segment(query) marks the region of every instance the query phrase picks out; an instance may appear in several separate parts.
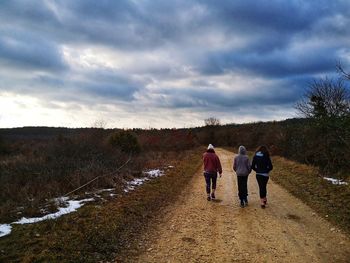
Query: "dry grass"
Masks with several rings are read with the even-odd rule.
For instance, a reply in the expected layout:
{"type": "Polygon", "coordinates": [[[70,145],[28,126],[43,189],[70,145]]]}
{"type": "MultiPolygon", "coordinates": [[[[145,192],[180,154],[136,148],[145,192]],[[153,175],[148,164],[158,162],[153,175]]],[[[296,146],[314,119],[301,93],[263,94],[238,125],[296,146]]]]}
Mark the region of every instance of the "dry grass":
{"type": "Polygon", "coordinates": [[[195,151],[183,152],[175,157],[178,159],[167,160],[167,164],[176,166],[164,176],[149,182],[129,194],[119,196],[113,201],[102,204],[88,204],[77,212],[60,218],[31,225],[15,225],[12,234],[0,239],[0,262],[104,262],[118,258],[122,260],[124,256],[123,251],[126,249],[130,250],[137,245],[137,240],[149,221],[160,213],[164,207],[174,201],[182,189],[183,185],[187,183],[201,164],[201,159],[200,149],[195,151]]]}
{"type": "Polygon", "coordinates": [[[274,170],[271,177],[273,181],[281,185],[290,192],[311,207],[321,215],[327,218],[328,220],[337,225],[348,233],[350,233],[350,185],[334,185],[322,178],[317,168],[298,163],[281,157],[273,157],[274,170]]]}

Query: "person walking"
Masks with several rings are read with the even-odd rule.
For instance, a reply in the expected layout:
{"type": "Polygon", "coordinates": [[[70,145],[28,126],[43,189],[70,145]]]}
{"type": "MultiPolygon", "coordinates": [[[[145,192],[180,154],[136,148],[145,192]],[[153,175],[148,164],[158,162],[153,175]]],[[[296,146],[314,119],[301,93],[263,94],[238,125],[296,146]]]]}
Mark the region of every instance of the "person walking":
{"type": "Polygon", "coordinates": [[[214,150],[214,146],[211,144],[209,144],[207,150],[203,155],[204,174],[206,185],[207,200],[210,201],[211,199],[215,199],[215,194],[217,178],[217,174],[218,172],[221,178],[222,175],[222,168],[221,163],[219,158],[216,154],[214,150]],[[212,187],[212,192],[211,190],[212,187]]]}
{"type": "Polygon", "coordinates": [[[259,192],[261,204],[261,208],[265,208],[265,207],[267,203],[267,185],[269,178],[269,173],[273,168],[268,149],[266,146],[259,146],[254,155],[252,163],[252,168],[256,173],[256,177],[259,187],[259,192]]]}
{"type": "Polygon", "coordinates": [[[247,154],[246,148],[243,146],[239,146],[238,155],[236,155],[233,161],[233,170],[236,172],[237,176],[238,194],[240,201],[240,205],[242,208],[248,205],[248,197],[247,199],[248,194],[247,183],[249,173],[250,174],[251,170],[251,166],[248,155],[247,154]]]}

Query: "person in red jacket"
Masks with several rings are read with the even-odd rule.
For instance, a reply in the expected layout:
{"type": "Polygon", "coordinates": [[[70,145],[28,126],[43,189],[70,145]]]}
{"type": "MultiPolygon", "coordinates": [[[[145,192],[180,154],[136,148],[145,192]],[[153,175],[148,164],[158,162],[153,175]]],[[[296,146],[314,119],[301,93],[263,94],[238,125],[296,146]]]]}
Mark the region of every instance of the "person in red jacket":
{"type": "Polygon", "coordinates": [[[216,154],[214,150],[214,146],[211,144],[208,145],[207,151],[203,154],[204,174],[206,185],[207,200],[210,201],[211,199],[215,199],[215,195],[217,176],[218,171],[219,173],[221,178],[222,174],[222,167],[219,158],[216,154]],[[212,184],[212,191],[210,194],[211,186],[212,184]]]}

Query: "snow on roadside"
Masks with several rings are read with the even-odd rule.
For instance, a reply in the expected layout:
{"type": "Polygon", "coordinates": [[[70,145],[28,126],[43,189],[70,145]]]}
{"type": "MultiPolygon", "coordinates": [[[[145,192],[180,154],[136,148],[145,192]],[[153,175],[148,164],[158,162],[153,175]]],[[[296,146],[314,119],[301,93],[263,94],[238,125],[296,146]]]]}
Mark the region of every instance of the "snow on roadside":
{"type": "Polygon", "coordinates": [[[0,224],[0,237],[7,235],[11,233],[12,227],[10,224],[0,224]]]}
{"type": "Polygon", "coordinates": [[[324,179],[331,182],[332,184],[337,185],[348,185],[348,184],[347,182],[343,182],[343,180],[339,179],[332,178],[328,177],[323,177],[324,179]]]}
{"type": "Polygon", "coordinates": [[[88,199],[78,200],[69,200],[68,202],[68,206],[66,207],[59,207],[58,211],[54,213],[49,214],[42,217],[38,217],[28,218],[24,217],[18,221],[11,223],[14,224],[29,224],[38,222],[50,219],[55,219],[63,215],[74,212],[78,209],[83,206],[85,202],[89,202],[94,201],[93,197],[88,199]]]}
{"type": "Polygon", "coordinates": [[[61,203],[63,202],[67,202],[69,206],[65,207],[59,207],[57,212],[49,214],[46,215],[42,217],[38,217],[28,218],[24,217],[21,219],[10,224],[0,224],[0,237],[7,235],[11,233],[12,228],[11,224],[29,224],[51,219],[55,219],[63,215],[74,212],[78,209],[84,205],[84,203],[93,201],[96,199],[92,198],[79,200],[70,200],[69,201],[67,197],[64,197],[60,198],[55,198],[54,200],[61,203]]]}
{"type": "MultiPolygon", "coordinates": [[[[11,233],[12,228],[11,224],[30,224],[35,223],[46,220],[55,219],[63,215],[71,213],[77,211],[81,207],[87,202],[95,201],[95,199],[91,198],[79,200],[71,200],[67,197],[61,197],[53,199],[58,205],[67,204],[67,207],[58,207],[58,211],[41,217],[37,217],[29,218],[24,217],[17,221],[13,222],[10,224],[0,224],[0,237],[5,236],[11,233]]],[[[159,169],[155,169],[142,172],[147,176],[140,178],[136,178],[131,181],[127,182],[127,185],[123,192],[128,192],[134,190],[138,186],[142,185],[144,182],[164,175],[164,171],[159,169]]],[[[94,194],[100,193],[107,192],[111,192],[115,190],[114,188],[110,188],[106,189],[101,189],[94,194]]],[[[114,196],[117,194],[110,193],[110,196],[114,196]]],[[[173,168],[173,166],[168,166],[168,168],[173,168]]],[[[90,194],[89,192],[85,194],[90,194]]]]}
{"type": "Polygon", "coordinates": [[[152,178],[159,177],[164,175],[164,171],[163,171],[159,169],[153,169],[155,170],[144,171],[143,173],[148,175],[148,176],[152,178]]]}
{"type": "Polygon", "coordinates": [[[124,187],[124,192],[128,193],[127,192],[135,190],[136,187],[142,185],[144,182],[154,178],[159,177],[164,175],[164,171],[159,169],[153,169],[155,170],[150,170],[142,172],[147,176],[140,178],[136,178],[131,181],[127,182],[127,184],[125,188],[124,187]]]}

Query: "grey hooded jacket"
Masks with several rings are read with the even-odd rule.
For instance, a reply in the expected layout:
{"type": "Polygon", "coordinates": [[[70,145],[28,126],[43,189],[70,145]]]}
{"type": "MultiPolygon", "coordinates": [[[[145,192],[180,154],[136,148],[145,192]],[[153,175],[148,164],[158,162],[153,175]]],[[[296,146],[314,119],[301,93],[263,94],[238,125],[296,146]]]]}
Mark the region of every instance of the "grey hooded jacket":
{"type": "Polygon", "coordinates": [[[251,170],[251,165],[250,163],[249,158],[246,154],[246,150],[244,146],[240,146],[239,148],[238,155],[234,158],[233,165],[233,170],[236,172],[237,176],[247,176],[250,174],[251,170]]]}

